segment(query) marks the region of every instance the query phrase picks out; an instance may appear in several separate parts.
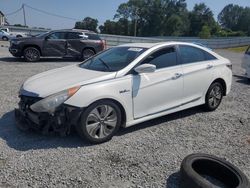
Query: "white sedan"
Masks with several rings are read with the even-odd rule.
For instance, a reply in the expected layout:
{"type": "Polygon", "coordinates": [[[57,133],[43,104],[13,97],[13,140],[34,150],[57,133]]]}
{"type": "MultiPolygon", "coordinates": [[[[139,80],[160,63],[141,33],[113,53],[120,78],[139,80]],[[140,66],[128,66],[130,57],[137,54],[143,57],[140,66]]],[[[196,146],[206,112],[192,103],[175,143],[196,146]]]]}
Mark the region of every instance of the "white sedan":
{"type": "Polygon", "coordinates": [[[28,79],[22,86],[19,93],[20,100],[19,104],[19,108],[15,110],[17,125],[21,130],[35,129],[47,133],[51,131],[59,132],[62,135],[68,134],[73,125],[80,135],[87,140],[93,143],[100,143],[109,140],[118,131],[120,127],[128,127],[145,121],[199,105],[204,105],[205,109],[209,111],[213,111],[220,105],[222,98],[230,92],[232,80],[232,65],[229,60],[204,47],[190,43],[174,42],[166,42],[162,43],[138,43],[121,45],[107,50],[87,60],[82,63],[48,71],[34,76],[28,79]]]}
{"type": "Polygon", "coordinates": [[[246,75],[249,80],[250,80],[250,46],[249,46],[245,53],[243,58],[242,61],[242,69],[243,67],[246,71],[246,75]]]}

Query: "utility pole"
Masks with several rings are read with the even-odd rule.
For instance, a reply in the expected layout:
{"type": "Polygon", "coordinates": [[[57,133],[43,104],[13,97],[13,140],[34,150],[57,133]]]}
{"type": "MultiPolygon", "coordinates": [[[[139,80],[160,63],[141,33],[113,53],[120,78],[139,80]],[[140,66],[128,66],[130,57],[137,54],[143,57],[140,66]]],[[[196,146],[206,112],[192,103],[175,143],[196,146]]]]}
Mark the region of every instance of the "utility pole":
{"type": "Polygon", "coordinates": [[[26,5],[22,4],[23,13],[24,21],[24,25],[27,26],[26,23],[26,19],[25,10],[25,6],[26,5]]]}
{"type": "Polygon", "coordinates": [[[134,23],[135,21],[134,26],[134,36],[137,36],[137,21],[138,15],[137,14],[138,10],[136,7],[135,12],[135,14],[134,23]]]}

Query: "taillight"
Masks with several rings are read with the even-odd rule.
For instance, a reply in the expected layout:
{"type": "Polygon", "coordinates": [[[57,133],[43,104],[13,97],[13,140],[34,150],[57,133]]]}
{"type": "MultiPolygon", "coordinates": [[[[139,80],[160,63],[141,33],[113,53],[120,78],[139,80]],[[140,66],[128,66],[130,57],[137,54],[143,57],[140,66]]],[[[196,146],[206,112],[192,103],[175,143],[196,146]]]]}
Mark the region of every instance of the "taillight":
{"type": "Polygon", "coordinates": [[[104,50],[106,50],[107,49],[106,40],[102,40],[103,51],[104,50]]]}

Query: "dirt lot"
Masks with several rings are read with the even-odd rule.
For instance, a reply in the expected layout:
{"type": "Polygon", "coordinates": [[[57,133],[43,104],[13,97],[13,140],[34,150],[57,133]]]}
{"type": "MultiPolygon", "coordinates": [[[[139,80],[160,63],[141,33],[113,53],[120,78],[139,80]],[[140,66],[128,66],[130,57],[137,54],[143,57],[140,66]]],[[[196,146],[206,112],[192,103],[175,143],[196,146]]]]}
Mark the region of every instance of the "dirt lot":
{"type": "Polygon", "coordinates": [[[174,188],[178,187],[179,167],[182,159],[187,155],[194,152],[202,152],[216,155],[228,160],[240,168],[250,178],[250,140],[250,114],[250,83],[243,75],[244,71],[240,66],[242,54],[221,50],[216,51],[233,62],[233,83],[232,90],[229,96],[225,97],[220,107],[214,112],[209,113],[205,112],[199,107],[187,110],[143,123],[130,128],[121,130],[111,141],[98,145],[88,145],[74,133],[64,138],[57,136],[44,136],[34,133],[22,133],[16,130],[13,109],[17,106],[18,100],[17,93],[23,81],[32,75],[50,69],[64,66],[72,63],[67,60],[55,59],[43,59],[38,63],[26,63],[10,56],[6,47],[0,47],[0,137],[0,187],[122,187],[161,187],[174,188]]]}

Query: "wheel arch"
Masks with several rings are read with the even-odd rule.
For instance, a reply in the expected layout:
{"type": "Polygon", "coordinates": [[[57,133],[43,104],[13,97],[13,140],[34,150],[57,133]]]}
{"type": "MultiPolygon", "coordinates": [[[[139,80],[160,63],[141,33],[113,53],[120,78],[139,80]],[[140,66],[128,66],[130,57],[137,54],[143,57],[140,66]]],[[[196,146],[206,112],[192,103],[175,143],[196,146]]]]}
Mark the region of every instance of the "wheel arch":
{"type": "Polygon", "coordinates": [[[218,78],[214,80],[210,85],[211,85],[216,82],[218,82],[222,85],[223,89],[223,96],[226,96],[227,90],[227,86],[225,80],[221,78],[218,78]]]}
{"type": "Polygon", "coordinates": [[[127,116],[126,111],[124,107],[118,100],[111,98],[101,98],[103,99],[99,99],[93,102],[90,102],[92,103],[87,106],[89,106],[93,104],[94,103],[100,102],[103,101],[111,101],[113,102],[120,108],[121,112],[121,127],[125,127],[127,120],[127,116]]]}
{"type": "Polygon", "coordinates": [[[33,47],[39,50],[41,56],[42,56],[42,52],[40,47],[37,45],[25,45],[24,47],[23,45],[22,52],[22,56],[23,54],[25,49],[29,47],[33,47]]]}
{"type": "Polygon", "coordinates": [[[91,47],[87,46],[89,47],[84,47],[82,50],[82,54],[84,50],[88,49],[93,50],[93,51],[96,55],[96,51],[95,48],[91,47]]]}

